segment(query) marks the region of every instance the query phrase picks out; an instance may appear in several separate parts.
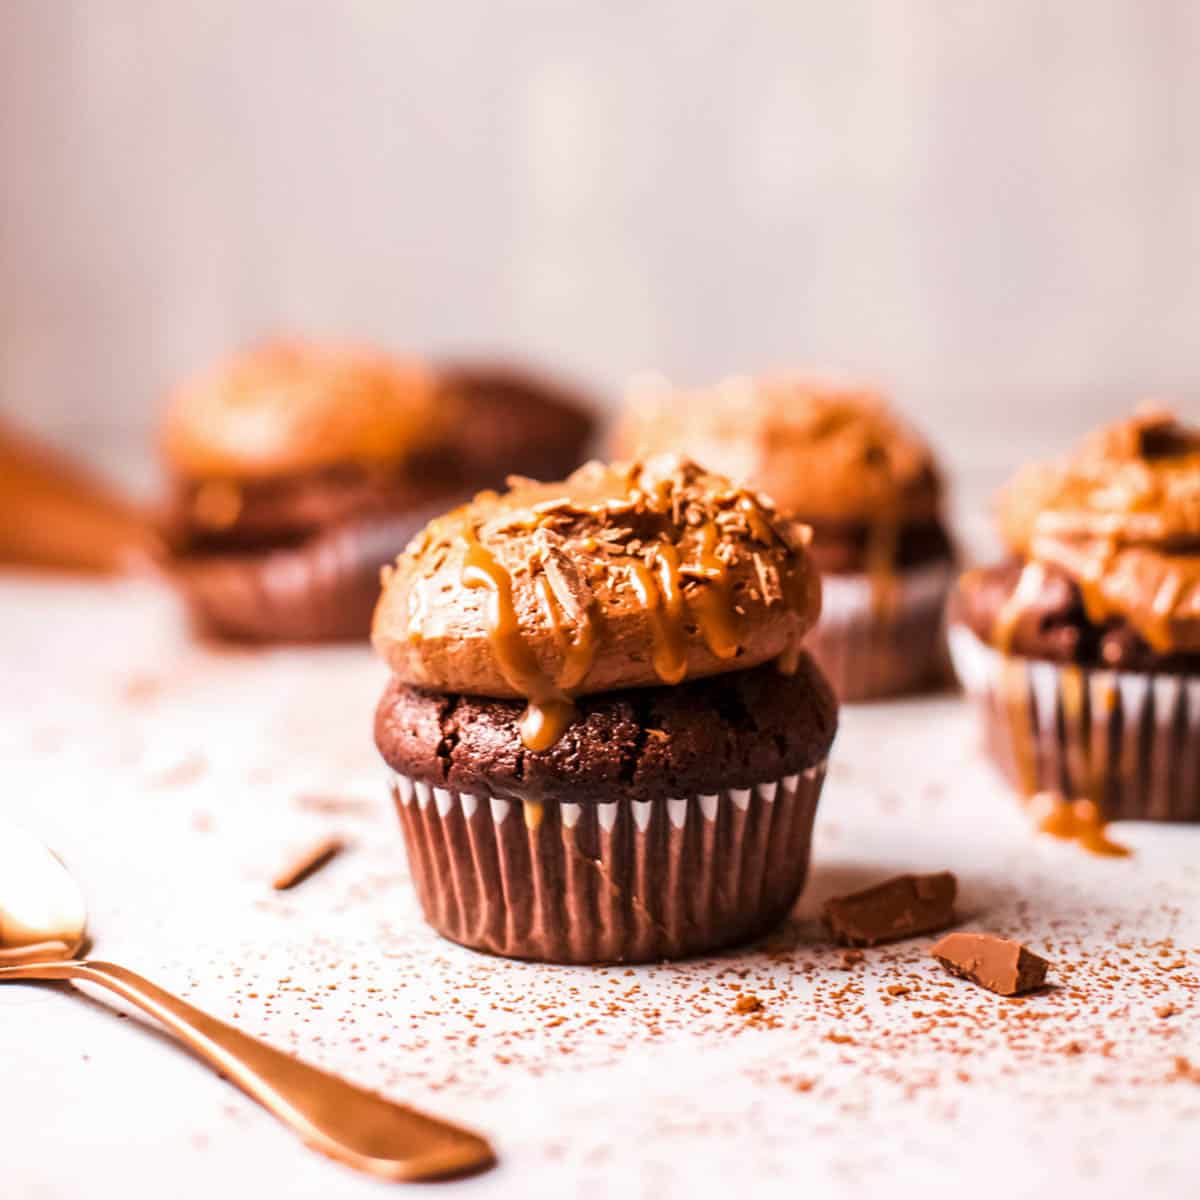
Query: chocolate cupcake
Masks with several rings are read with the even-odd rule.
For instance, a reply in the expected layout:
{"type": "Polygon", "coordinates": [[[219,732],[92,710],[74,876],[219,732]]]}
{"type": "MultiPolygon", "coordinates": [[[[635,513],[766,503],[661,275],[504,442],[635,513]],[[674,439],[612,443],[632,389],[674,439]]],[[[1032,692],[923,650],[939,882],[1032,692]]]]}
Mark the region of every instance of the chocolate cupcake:
{"type": "Polygon", "coordinates": [[[821,621],[808,646],[843,701],[869,700],[912,691],[941,681],[947,675],[941,614],[955,574],[955,553],[942,516],[942,481],[928,446],[890,412],[876,393],[835,380],[783,375],[758,379],[734,378],[703,392],[679,394],[653,379],[632,389],[617,440],[620,454],[678,451],[767,493],[780,510],[807,522],[813,530],[810,552],[822,576],[824,601],[821,621]]]}
{"type": "Polygon", "coordinates": [[[756,936],[786,914],[804,884],[815,808],[837,722],[833,693],[800,644],[820,610],[819,582],[805,548],[808,531],[745,490],[670,456],[643,463],[585,466],[561,484],[518,481],[506,495],[490,493],[428,525],[390,571],[375,617],[373,642],[394,673],[376,714],[376,744],[391,770],[413,876],[428,921],[445,936],[467,945],[514,957],[566,962],[641,961],[699,953],[756,936]]]}
{"type": "Polygon", "coordinates": [[[999,527],[1012,559],[962,576],[952,601],[950,637],[954,663],[967,689],[981,704],[988,750],[1022,794],[1055,793],[1104,819],[1200,820],[1200,433],[1159,408],[1143,408],[1131,419],[1093,435],[1072,455],[1057,463],[1033,465],[1020,472],[1000,496],[999,527]]]}
{"type": "Polygon", "coordinates": [[[509,472],[561,474],[579,462],[592,425],[585,409],[564,391],[511,368],[459,365],[438,368],[355,347],[277,341],[235,356],[183,385],[172,398],[165,424],[164,451],[171,478],[172,572],[201,627],[221,635],[258,641],[309,641],[366,637],[379,591],[379,571],[430,517],[484,487],[499,486],[509,472]]]}

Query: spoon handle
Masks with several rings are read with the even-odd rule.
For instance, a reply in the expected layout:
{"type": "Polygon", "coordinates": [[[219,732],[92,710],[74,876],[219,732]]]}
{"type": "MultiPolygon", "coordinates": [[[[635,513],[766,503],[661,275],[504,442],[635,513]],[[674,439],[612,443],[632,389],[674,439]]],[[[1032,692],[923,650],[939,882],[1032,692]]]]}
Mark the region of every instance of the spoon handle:
{"type": "Polygon", "coordinates": [[[88,981],[113,991],[158,1020],[179,1039],[295,1131],[307,1144],[354,1168],[392,1180],[422,1180],[479,1171],[496,1161],[490,1145],[476,1134],[387,1099],[295,1059],[219,1021],[127,969],[106,962],[81,960],[37,963],[0,968],[0,982],[19,979],[88,981]]]}

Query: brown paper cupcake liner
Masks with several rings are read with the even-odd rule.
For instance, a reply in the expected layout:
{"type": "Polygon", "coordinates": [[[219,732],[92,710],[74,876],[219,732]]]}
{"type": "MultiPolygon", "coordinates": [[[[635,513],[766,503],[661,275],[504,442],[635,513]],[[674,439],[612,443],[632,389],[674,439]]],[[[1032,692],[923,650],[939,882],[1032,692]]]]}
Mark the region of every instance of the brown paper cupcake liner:
{"type": "Polygon", "coordinates": [[[895,592],[885,612],[878,612],[873,582],[867,574],[822,576],[822,614],[817,626],[807,637],[805,645],[829,679],[839,699],[846,702],[869,700],[907,693],[938,684],[946,678],[947,668],[943,620],[944,607],[955,575],[951,564],[943,562],[898,573],[895,578],[895,592]]]}
{"type": "Polygon", "coordinates": [[[412,876],[427,920],[441,934],[464,945],[504,956],[562,963],[639,962],[694,955],[750,939],[768,930],[790,910],[806,880],[814,818],[826,767],[823,763],[804,772],[754,786],[694,796],[641,801],[622,798],[609,803],[522,802],[461,793],[392,774],[392,786],[405,837],[412,876]]]}
{"type": "Polygon", "coordinates": [[[285,641],[302,642],[366,639],[380,590],[380,567],[394,558],[424,522],[423,513],[362,518],[319,535],[296,547],[253,553],[182,557],[173,565],[172,576],[181,591],[198,626],[224,637],[253,641],[285,641]]]}
{"type": "Polygon", "coordinates": [[[1053,790],[1070,799],[1085,798],[1095,802],[1109,820],[1134,819],[1200,822],[1200,677],[1182,674],[1121,672],[1005,655],[986,645],[965,625],[951,626],[949,640],[955,668],[967,692],[981,706],[987,752],[1023,795],[1053,790]]]}

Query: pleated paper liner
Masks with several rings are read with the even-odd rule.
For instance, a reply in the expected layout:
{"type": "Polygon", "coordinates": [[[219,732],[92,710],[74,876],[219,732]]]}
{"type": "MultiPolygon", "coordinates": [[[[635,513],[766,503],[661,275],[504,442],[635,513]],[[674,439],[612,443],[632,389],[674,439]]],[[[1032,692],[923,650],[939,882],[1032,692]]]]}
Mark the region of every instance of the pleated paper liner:
{"type": "Polygon", "coordinates": [[[949,629],[950,646],[955,668],[968,693],[981,707],[987,751],[1015,787],[1026,796],[1045,790],[1094,801],[1109,820],[1134,819],[1200,822],[1200,676],[1178,674],[1124,672],[1003,655],[985,644],[969,628],[957,624],[949,629]]]}
{"type": "Polygon", "coordinates": [[[750,787],[687,797],[591,804],[521,802],[466,794],[392,775],[392,786],[404,832],[411,872],[426,918],[443,936],[477,949],[509,957],[563,963],[644,962],[698,954],[754,938],[782,919],[793,905],[806,879],[814,817],[826,767],[823,763],[804,772],[750,787]]]}
{"type": "Polygon", "coordinates": [[[878,612],[873,582],[867,574],[822,575],[822,614],[816,628],[807,636],[805,647],[824,671],[840,700],[854,702],[903,694],[938,685],[946,678],[947,668],[943,616],[945,605],[955,575],[953,566],[942,562],[897,573],[893,580],[894,592],[887,606],[878,612]]]}
{"type": "Polygon", "coordinates": [[[184,556],[176,560],[171,572],[200,628],[219,635],[243,640],[308,642],[367,638],[380,589],[380,567],[393,560],[424,522],[425,512],[415,515],[383,515],[357,519],[317,535],[297,547],[251,553],[184,556]]]}

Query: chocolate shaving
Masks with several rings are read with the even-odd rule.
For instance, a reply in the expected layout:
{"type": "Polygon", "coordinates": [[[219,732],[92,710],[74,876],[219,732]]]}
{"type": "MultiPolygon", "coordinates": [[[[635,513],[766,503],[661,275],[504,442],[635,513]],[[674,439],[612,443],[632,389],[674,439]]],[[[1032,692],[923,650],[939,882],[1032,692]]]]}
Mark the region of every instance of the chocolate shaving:
{"type": "Polygon", "coordinates": [[[534,537],[534,543],[541,556],[541,565],[555,597],[571,624],[579,626],[593,601],[593,593],[590,585],[573,557],[565,551],[566,541],[562,536],[546,529],[539,529],[534,537]]]}
{"type": "Polygon", "coordinates": [[[823,909],[823,921],[837,942],[854,946],[867,946],[943,929],[953,923],[957,884],[955,876],[947,871],[928,875],[900,875],[865,890],[828,900],[823,909]]]}
{"type": "Polygon", "coordinates": [[[1018,942],[987,933],[971,932],[955,932],[942,937],[928,952],[949,971],[1003,996],[1012,996],[1037,989],[1044,983],[1049,963],[1018,942]]]}
{"type": "Polygon", "coordinates": [[[272,886],[275,891],[289,890],[310,877],[329,863],[345,846],[345,840],[335,834],[323,839],[295,858],[273,879],[272,886]]]}
{"type": "Polygon", "coordinates": [[[761,554],[756,551],[753,555],[753,559],[765,605],[769,607],[783,600],[783,593],[778,570],[775,565],[765,560],[761,554]]]}

